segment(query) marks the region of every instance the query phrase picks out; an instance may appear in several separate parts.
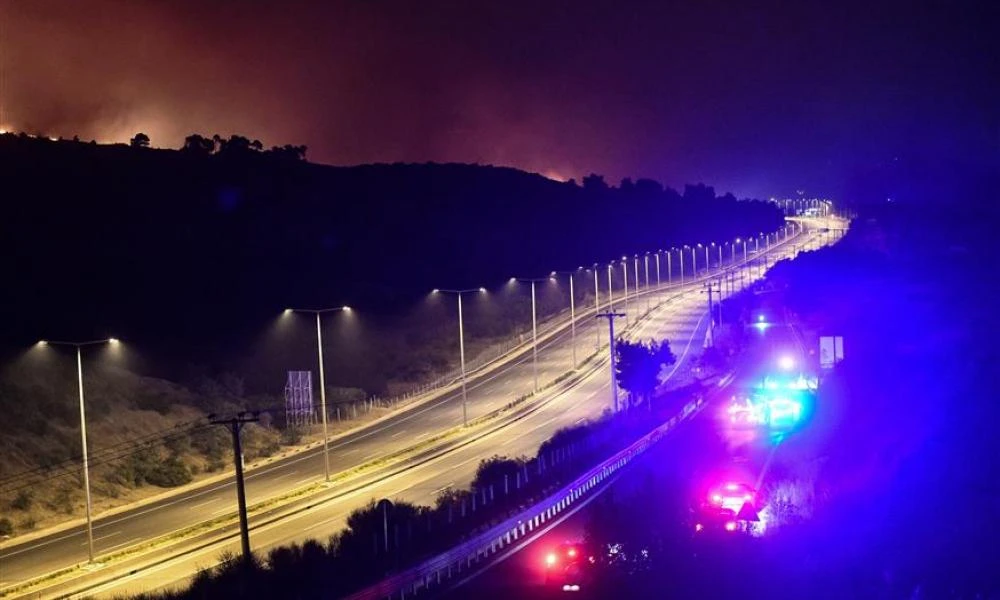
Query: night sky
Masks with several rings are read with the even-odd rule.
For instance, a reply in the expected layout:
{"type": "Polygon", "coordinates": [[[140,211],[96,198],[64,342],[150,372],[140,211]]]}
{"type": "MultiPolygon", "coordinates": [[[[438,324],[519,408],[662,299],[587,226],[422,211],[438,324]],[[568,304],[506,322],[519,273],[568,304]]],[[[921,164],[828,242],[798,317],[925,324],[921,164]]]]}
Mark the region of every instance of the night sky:
{"type": "Polygon", "coordinates": [[[138,130],[150,134],[153,146],[178,147],[187,133],[243,134],[268,144],[308,144],[310,160],[334,164],[405,161],[457,161],[509,165],[564,179],[599,172],[615,183],[623,176],[655,178],[671,186],[701,180],[739,195],[762,196],[795,193],[837,196],[854,174],[902,159],[1000,165],[1000,30],[997,3],[820,3],[520,1],[489,2],[315,1],[130,1],[0,0],[1,126],[15,131],[123,142],[138,130]]]}

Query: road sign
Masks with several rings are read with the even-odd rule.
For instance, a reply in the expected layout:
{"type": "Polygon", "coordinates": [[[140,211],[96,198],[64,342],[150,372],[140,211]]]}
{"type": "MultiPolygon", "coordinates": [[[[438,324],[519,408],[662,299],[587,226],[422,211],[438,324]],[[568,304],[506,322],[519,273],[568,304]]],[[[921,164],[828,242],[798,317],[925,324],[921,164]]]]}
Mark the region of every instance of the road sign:
{"type": "Polygon", "coordinates": [[[843,336],[821,336],[819,341],[820,345],[820,367],[826,369],[830,369],[837,363],[843,360],[844,356],[843,347],[843,336]]]}
{"type": "Polygon", "coordinates": [[[312,422],[314,411],[312,392],[312,386],[311,371],[289,371],[285,389],[285,399],[286,421],[288,425],[303,426],[312,422]]]}

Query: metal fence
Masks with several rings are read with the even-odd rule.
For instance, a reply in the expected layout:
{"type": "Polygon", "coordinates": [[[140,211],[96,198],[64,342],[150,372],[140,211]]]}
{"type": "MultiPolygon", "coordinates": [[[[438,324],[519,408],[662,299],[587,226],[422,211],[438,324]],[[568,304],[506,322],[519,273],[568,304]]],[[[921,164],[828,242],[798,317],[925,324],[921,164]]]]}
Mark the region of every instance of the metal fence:
{"type": "Polygon", "coordinates": [[[469,540],[449,550],[347,597],[351,600],[394,598],[404,599],[468,571],[476,564],[489,559],[509,546],[516,543],[576,505],[584,498],[595,491],[612,476],[656,443],[680,422],[701,408],[703,401],[699,399],[686,404],[680,414],[670,419],[631,445],[595,467],[544,500],[469,540]]]}

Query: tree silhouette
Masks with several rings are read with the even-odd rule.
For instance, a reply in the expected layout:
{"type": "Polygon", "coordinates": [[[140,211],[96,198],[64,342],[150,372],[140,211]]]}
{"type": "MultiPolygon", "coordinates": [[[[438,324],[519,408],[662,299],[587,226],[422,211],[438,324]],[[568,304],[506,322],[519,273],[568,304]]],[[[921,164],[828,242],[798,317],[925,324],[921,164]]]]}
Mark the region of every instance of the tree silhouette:
{"type": "Polygon", "coordinates": [[[244,155],[250,152],[251,142],[247,137],[232,134],[228,140],[220,151],[223,154],[244,155]]]}
{"type": "Polygon", "coordinates": [[[588,190],[603,191],[609,188],[602,175],[591,173],[590,175],[583,177],[582,182],[584,189],[588,190]]]}
{"type": "Polygon", "coordinates": [[[130,146],[134,148],[145,148],[149,146],[150,142],[150,138],[145,133],[139,132],[130,140],[130,146]]]}
{"type": "Polygon", "coordinates": [[[305,160],[307,146],[303,145],[293,145],[287,144],[283,146],[273,146],[268,153],[277,157],[292,160],[305,160]]]}
{"type": "Polygon", "coordinates": [[[668,341],[658,342],[651,340],[645,343],[641,342],[628,342],[620,339],[616,346],[616,375],[619,386],[628,391],[632,397],[633,405],[640,399],[649,399],[656,388],[661,382],[660,375],[661,367],[676,363],[676,358],[670,348],[668,341]]]}
{"type": "Polygon", "coordinates": [[[196,154],[203,155],[208,155],[213,153],[216,149],[216,140],[202,136],[198,134],[191,134],[185,138],[184,144],[182,150],[196,154]]]}

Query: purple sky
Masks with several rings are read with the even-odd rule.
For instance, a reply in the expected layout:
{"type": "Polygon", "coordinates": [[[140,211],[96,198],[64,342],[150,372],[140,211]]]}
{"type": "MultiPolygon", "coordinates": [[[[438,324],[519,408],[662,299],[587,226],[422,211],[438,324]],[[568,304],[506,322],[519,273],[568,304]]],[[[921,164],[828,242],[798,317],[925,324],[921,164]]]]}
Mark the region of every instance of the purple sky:
{"type": "Polygon", "coordinates": [[[178,147],[189,132],[247,135],[268,144],[308,144],[310,160],[335,164],[430,160],[504,164],[563,178],[601,172],[613,183],[625,176],[655,178],[674,186],[699,180],[742,195],[788,194],[797,189],[835,196],[850,174],[904,157],[1000,162],[999,10],[988,3],[821,3],[520,1],[211,1],[138,2],[129,0],[0,0],[1,127],[32,133],[122,142],[138,131],[149,133],[154,146],[178,147]]]}

